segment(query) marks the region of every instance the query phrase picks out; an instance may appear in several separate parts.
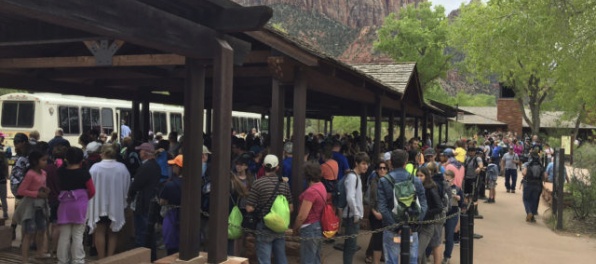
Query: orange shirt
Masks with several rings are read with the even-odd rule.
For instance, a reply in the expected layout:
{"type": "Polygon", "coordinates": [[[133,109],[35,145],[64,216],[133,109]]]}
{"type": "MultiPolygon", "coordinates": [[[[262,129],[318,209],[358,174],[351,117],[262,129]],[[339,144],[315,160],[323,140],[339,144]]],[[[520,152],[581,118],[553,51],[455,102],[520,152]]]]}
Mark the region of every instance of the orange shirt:
{"type": "Polygon", "coordinates": [[[321,177],[327,180],[337,180],[338,178],[339,165],[338,164],[334,159],[330,159],[325,162],[326,163],[321,164],[321,177]]]}

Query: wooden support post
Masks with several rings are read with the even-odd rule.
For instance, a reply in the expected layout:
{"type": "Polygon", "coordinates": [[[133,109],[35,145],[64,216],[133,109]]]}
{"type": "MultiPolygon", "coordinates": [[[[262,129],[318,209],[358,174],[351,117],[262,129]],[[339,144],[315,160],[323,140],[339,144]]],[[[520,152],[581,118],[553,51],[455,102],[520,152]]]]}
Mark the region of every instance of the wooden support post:
{"type": "Polygon", "coordinates": [[[324,121],[324,135],[327,135],[328,133],[328,121],[326,118],[324,121]]]}
{"type": "Polygon", "coordinates": [[[184,183],[182,186],[182,194],[180,224],[180,259],[188,261],[198,256],[200,245],[200,230],[201,192],[196,190],[202,185],[202,164],[201,160],[203,141],[203,115],[205,100],[205,66],[199,63],[197,60],[187,59],[186,66],[187,70],[184,97],[184,126],[185,134],[194,136],[187,136],[183,142],[183,153],[185,162],[183,167],[184,183]]]}
{"type": "Polygon", "coordinates": [[[382,109],[381,100],[380,96],[377,95],[375,98],[375,107],[374,111],[375,117],[375,123],[374,142],[373,155],[371,158],[372,161],[376,163],[380,153],[381,135],[382,125],[381,127],[382,121],[382,109]]]}
{"type": "MultiPolygon", "coordinates": [[[[360,121],[360,151],[367,152],[367,140],[366,142],[367,134],[367,128],[368,108],[367,104],[362,104],[362,107],[360,121]]],[[[357,140],[359,139],[354,139],[357,140]]]]}
{"type": "MultiPolygon", "coordinates": [[[[304,178],[303,169],[305,150],[306,103],[307,97],[307,80],[300,69],[296,69],[295,78],[295,83],[293,93],[293,112],[294,116],[293,133],[294,138],[293,143],[293,150],[292,171],[291,184],[294,204],[297,205],[298,198],[304,189],[304,178]]],[[[294,216],[298,210],[295,210],[294,216]]]]}
{"type": "Polygon", "coordinates": [[[390,112],[388,123],[388,136],[389,134],[387,145],[389,150],[393,150],[394,140],[394,131],[395,113],[392,111],[390,112]]]}
{"type": "MultiPolygon", "coordinates": [[[[436,144],[434,141],[434,135],[435,125],[434,120],[435,122],[434,114],[431,114],[430,119],[430,137],[431,145],[437,145],[436,144]]],[[[430,146],[432,147],[434,146],[430,146]]]]}
{"type": "Polygon", "coordinates": [[[400,130],[399,147],[402,149],[404,149],[406,145],[406,134],[405,136],[406,128],[406,107],[405,102],[402,102],[401,112],[400,125],[400,130]]]}
{"type": "MultiPolygon", "coordinates": [[[[213,118],[212,113],[213,115],[213,110],[211,109],[206,109],[206,115],[205,126],[206,128],[204,132],[212,136],[213,134],[213,118]]],[[[230,132],[231,134],[231,130],[230,128],[230,132]]]]}
{"type": "Polygon", "coordinates": [[[439,132],[438,139],[439,143],[438,141],[437,144],[441,144],[442,142],[442,132],[443,124],[439,124],[438,126],[439,132]]]}
{"type": "Polygon", "coordinates": [[[333,117],[331,117],[329,121],[329,134],[332,135],[333,135],[333,117]]]}
{"type": "Polygon", "coordinates": [[[210,210],[209,232],[208,263],[219,263],[224,262],[227,258],[227,232],[228,226],[229,182],[231,147],[231,137],[228,135],[231,130],[231,126],[233,87],[233,50],[225,40],[217,39],[217,51],[214,59],[213,88],[213,127],[212,160],[211,171],[212,179],[210,210]]]}
{"type": "Polygon", "coordinates": [[[270,114],[269,121],[269,126],[270,144],[271,154],[274,154],[281,159],[283,158],[283,147],[284,123],[285,101],[285,87],[279,83],[279,81],[273,78],[272,83],[272,97],[270,114]]]}
{"type": "Polygon", "coordinates": [[[428,115],[426,111],[423,115],[422,128],[422,139],[423,145],[427,142],[428,134],[428,115]]]}
{"type": "Polygon", "coordinates": [[[285,138],[288,140],[291,140],[291,136],[292,120],[291,115],[287,115],[286,118],[286,134],[285,138]]]}
{"type": "Polygon", "coordinates": [[[149,109],[150,104],[148,100],[143,100],[142,102],[141,123],[142,138],[140,139],[144,142],[148,142],[148,133],[151,128],[150,123],[151,113],[149,109]]]}
{"type": "Polygon", "coordinates": [[[419,119],[420,118],[416,117],[414,119],[414,136],[415,138],[419,138],[419,119]]]}
{"type": "Polygon", "coordinates": [[[445,126],[445,142],[447,143],[449,140],[449,134],[448,136],[449,128],[449,121],[446,117],[445,126]]]}

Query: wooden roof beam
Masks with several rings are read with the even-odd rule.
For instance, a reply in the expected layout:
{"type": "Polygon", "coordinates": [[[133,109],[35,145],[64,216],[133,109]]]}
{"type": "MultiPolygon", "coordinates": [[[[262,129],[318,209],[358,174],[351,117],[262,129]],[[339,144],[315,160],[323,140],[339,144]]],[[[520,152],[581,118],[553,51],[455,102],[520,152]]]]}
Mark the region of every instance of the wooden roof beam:
{"type": "Polygon", "coordinates": [[[307,69],[304,76],[308,79],[309,89],[316,91],[356,102],[373,104],[375,101],[375,94],[372,92],[361,87],[354,86],[350,83],[344,81],[333,77],[323,75],[315,70],[307,69]]]}
{"type": "Polygon", "coordinates": [[[199,59],[212,59],[215,53],[215,38],[217,34],[214,30],[164,11],[137,1],[104,0],[99,2],[71,0],[48,0],[44,1],[30,0],[0,0],[0,12],[17,15],[83,31],[126,41],[135,44],[199,59]]]}
{"type": "Polygon", "coordinates": [[[307,66],[319,66],[319,61],[318,57],[307,51],[306,51],[287,41],[270,33],[263,31],[252,31],[250,32],[244,32],[249,36],[277,50],[285,55],[294,59],[301,63],[305,64],[307,66]]]}

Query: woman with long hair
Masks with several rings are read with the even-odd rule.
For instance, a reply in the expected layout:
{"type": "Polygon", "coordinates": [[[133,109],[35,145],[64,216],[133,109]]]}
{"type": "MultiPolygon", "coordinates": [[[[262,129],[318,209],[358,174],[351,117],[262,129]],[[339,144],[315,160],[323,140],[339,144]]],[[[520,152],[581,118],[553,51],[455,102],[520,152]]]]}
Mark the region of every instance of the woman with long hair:
{"type": "MultiPolygon", "coordinates": [[[[416,176],[421,180],[424,187],[428,208],[427,212],[424,218],[425,221],[430,220],[434,220],[440,218],[443,208],[442,200],[439,194],[438,187],[432,177],[431,171],[428,167],[434,167],[434,163],[430,163],[429,166],[419,168],[416,176]]],[[[435,232],[436,229],[441,227],[443,223],[437,223],[433,224],[424,224],[420,226],[419,233],[419,254],[418,263],[426,263],[426,253],[425,253],[427,246],[434,248],[440,246],[441,243],[440,232],[435,232]],[[439,234],[438,238],[433,235],[439,234]]],[[[435,264],[441,263],[442,259],[434,258],[435,264]]],[[[433,172],[437,169],[433,168],[433,172]]]]}
{"type": "MultiPolygon", "coordinates": [[[[376,230],[383,227],[382,216],[377,207],[378,203],[377,195],[378,185],[379,180],[383,177],[388,174],[389,168],[388,164],[385,161],[381,160],[376,167],[376,171],[377,177],[370,180],[368,198],[370,208],[369,221],[371,230],[376,230]]],[[[383,232],[372,233],[367,251],[367,256],[365,260],[366,263],[370,263],[379,264],[381,259],[383,246],[383,232]],[[373,253],[369,255],[369,251],[373,253]]]]}
{"type": "MultiPolygon", "coordinates": [[[[241,156],[235,160],[235,167],[230,176],[230,190],[229,209],[231,213],[233,207],[237,205],[242,215],[246,215],[246,199],[248,196],[251,186],[254,181],[254,177],[248,168],[249,158],[241,156]]],[[[228,255],[234,256],[235,255],[243,255],[240,249],[244,248],[245,235],[237,239],[228,239],[228,255]]]]}

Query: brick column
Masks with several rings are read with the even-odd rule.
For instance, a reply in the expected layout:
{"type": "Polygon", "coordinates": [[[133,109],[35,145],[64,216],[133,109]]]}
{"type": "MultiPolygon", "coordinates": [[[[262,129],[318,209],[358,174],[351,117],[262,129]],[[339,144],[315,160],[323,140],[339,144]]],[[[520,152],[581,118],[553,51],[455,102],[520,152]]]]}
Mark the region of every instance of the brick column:
{"type": "Polygon", "coordinates": [[[497,120],[501,122],[506,123],[509,131],[515,132],[519,135],[521,135],[523,126],[521,108],[518,103],[516,99],[512,98],[499,98],[497,104],[497,120]]]}

